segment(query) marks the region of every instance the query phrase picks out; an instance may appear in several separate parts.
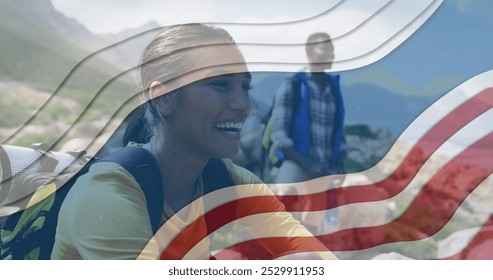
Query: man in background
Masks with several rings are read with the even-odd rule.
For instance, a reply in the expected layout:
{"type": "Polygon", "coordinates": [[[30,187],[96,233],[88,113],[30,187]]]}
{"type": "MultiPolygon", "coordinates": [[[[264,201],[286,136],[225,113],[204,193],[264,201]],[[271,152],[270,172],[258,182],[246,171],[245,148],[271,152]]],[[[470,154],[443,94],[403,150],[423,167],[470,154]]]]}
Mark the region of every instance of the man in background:
{"type": "MultiPolygon", "coordinates": [[[[344,135],[344,107],[339,85],[339,76],[324,73],[331,68],[334,57],[334,47],[328,34],[320,32],[309,36],[306,45],[306,52],[309,64],[305,68],[291,77],[281,86],[276,94],[272,115],[272,132],[271,139],[283,160],[276,177],[275,183],[296,183],[333,174],[344,174],[344,161],[347,151],[344,135]]],[[[315,233],[322,229],[324,222],[325,211],[311,212],[304,211],[301,217],[302,223],[310,230],[315,233]]],[[[316,199],[310,199],[301,195],[300,202],[303,209],[327,209],[331,206],[335,206],[336,201],[325,196],[320,196],[316,199]]],[[[305,184],[293,184],[292,186],[279,188],[278,195],[311,193],[316,192],[305,184]]],[[[334,184],[330,179],[317,184],[320,188],[325,189],[334,184]]],[[[327,215],[326,222],[331,223],[336,216],[327,215]]]]}

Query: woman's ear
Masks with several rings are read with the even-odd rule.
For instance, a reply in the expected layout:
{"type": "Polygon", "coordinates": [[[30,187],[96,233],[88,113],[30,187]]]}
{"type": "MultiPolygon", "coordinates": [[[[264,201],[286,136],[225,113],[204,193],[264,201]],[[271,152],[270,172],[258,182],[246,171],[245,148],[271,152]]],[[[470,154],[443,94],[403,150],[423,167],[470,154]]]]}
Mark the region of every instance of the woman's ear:
{"type": "Polygon", "coordinates": [[[155,99],[165,94],[166,90],[164,84],[158,81],[153,81],[150,86],[149,89],[149,99],[155,99]]]}
{"type": "Polygon", "coordinates": [[[149,90],[149,96],[155,106],[159,111],[162,116],[165,116],[171,114],[174,108],[175,104],[175,98],[170,98],[171,96],[170,92],[169,92],[164,84],[158,81],[155,81],[151,83],[149,90]]]}

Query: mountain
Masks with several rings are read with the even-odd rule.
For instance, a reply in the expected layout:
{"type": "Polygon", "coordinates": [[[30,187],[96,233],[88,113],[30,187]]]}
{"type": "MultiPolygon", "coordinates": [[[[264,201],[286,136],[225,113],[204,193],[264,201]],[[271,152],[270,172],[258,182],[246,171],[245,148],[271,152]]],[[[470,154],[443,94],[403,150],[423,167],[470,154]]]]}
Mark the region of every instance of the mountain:
{"type": "MultiPolygon", "coordinates": [[[[97,38],[75,21],[64,16],[56,11],[49,0],[30,1],[26,0],[6,0],[0,2],[0,62],[0,76],[2,80],[13,80],[28,84],[32,87],[52,92],[57,88],[68,74],[80,61],[91,53],[90,49],[102,44],[104,41],[97,38]]],[[[74,87],[83,90],[88,83],[95,79],[97,80],[101,77],[108,77],[108,73],[113,73],[115,68],[103,60],[93,62],[92,67],[85,72],[78,81],[74,81],[74,87]]]]}
{"type": "MultiPolygon", "coordinates": [[[[65,136],[69,126],[93,121],[114,114],[121,104],[136,94],[135,77],[124,73],[114,57],[114,52],[106,51],[107,55],[96,51],[103,47],[110,45],[105,39],[91,33],[77,22],[56,11],[50,1],[46,0],[31,1],[27,0],[0,0],[0,94],[1,98],[0,123],[0,137],[3,142],[22,145],[38,142],[49,144],[58,139],[63,138],[59,144],[67,140],[65,136]]],[[[119,113],[123,114],[133,107],[128,101],[128,106],[119,113]]]]}
{"type": "MultiPolygon", "coordinates": [[[[64,15],[55,9],[50,0],[38,0],[34,1],[18,0],[5,0],[3,2],[4,8],[10,9],[16,13],[20,18],[25,22],[36,25],[38,30],[32,30],[32,25],[27,29],[18,29],[18,31],[25,32],[42,30],[51,33],[68,40],[86,50],[92,50],[101,47],[105,42],[98,37],[94,35],[83,26],[75,20],[68,18],[64,15]]],[[[9,24],[17,24],[17,29],[19,26],[17,20],[10,20],[9,24]]],[[[6,16],[5,14],[1,16],[6,16]]]]}
{"type": "Polygon", "coordinates": [[[124,67],[135,67],[139,62],[141,54],[145,47],[153,38],[155,34],[154,30],[161,26],[155,21],[151,21],[141,26],[136,28],[127,29],[117,33],[103,34],[99,36],[105,41],[107,45],[112,45],[112,48],[114,56],[114,60],[113,62],[124,67]],[[127,44],[118,44],[118,42],[125,41],[130,38],[133,40],[128,40],[127,44]],[[137,36],[138,34],[138,38],[134,38],[137,36]]]}
{"type": "Polygon", "coordinates": [[[343,86],[342,89],[345,106],[346,124],[366,124],[373,129],[387,128],[391,131],[392,136],[396,137],[435,100],[431,97],[413,96],[404,96],[400,94],[392,92],[380,86],[369,83],[355,83],[348,86],[343,86]]]}

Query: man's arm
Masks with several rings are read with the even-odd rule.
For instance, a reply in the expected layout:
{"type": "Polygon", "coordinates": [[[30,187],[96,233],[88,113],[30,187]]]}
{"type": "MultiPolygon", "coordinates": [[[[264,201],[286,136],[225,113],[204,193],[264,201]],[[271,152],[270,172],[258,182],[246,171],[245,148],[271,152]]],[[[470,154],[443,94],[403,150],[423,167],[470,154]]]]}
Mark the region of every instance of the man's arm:
{"type": "Polygon", "coordinates": [[[287,159],[289,159],[295,162],[303,168],[309,175],[313,177],[317,177],[326,174],[327,170],[324,170],[324,166],[321,164],[314,161],[298,152],[298,151],[294,146],[292,147],[288,147],[280,150],[285,154],[285,155],[287,159]]]}

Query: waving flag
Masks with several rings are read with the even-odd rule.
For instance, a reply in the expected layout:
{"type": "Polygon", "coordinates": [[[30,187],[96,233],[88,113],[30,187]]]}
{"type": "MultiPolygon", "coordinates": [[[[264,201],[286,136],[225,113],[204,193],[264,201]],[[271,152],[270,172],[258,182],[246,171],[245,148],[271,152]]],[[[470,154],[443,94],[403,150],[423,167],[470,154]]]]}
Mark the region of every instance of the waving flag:
{"type": "MultiPolygon", "coordinates": [[[[356,185],[350,185],[351,181],[359,177],[372,178],[372,174],[378,167],[373,168],[359,174],[349,174],[346,183],[341,188],[320,193],[304,194],[314,200],[318,196],[324,197],[337,196],[339,211],[347,213],[344,217],[349,223],[348,228],[339,228],[334,232],[318,232],[318,237],[333,251],[354,251],[366,249],[366,254],[372,251],[379,252],[391,249],[398,251],[404,246],[416,246],[411,242],[424,239],[443,238],[441,231],[446,232],[455,226],[462,227],[469,223],[468,218],[459,216],[471,205],[479,204],[488,199],[493,163],[491,159],[493,139],[490,121],[493,117],[491,109],[493,94],[492,88],[486,88],[470,99],[441,119],[412,146],[401,161],[395,162],[397,169],[385,178],[375,182],[361,181],[356,185]],[[403,209],[393,217],[387,217],[383,224],[369,224],[363,217],[381,214],[381,210],[385,205],[397,201],[403,209]],[[467,144],[447,157],[441,154],[455,150],[449,141],[465,140],[467,144]],[[470,120],[465,110],[474,113],[470,120]]],[[[434,110],[439,106],[453,107],[447,100],[441,100],[426,111],[409,129],[414,129],[416,125],[423,129],[419,122],[425,118],[436,119],[440,114],[434,110]]],[[[322,211],[325,209],[306,209],[295,203],[299,197],[280,197],[285,203],[288,211],[322,211]]],[[[472,227],[490,226],[487,211],[480,221],[474,221],[472,227]]],[[[393,149],[383,158],[381,163],[397,156],[393,153],[403,153],[402,149],[393,149]]],[[[247,241],[233,246],[241,251],[242,246],[252,246],[247,241]]],[[[488,83],[492,73],[483,74],[483,82],[488,83]]],[[[318,181],[306,182],[315,189],[318,181]]],[[[483,252],[489,252],[488,247],[482,247],[483,252]]],[[[456,253],[470,249],[466,246],[456,253]]],[[[437,257],[453,257],[443,254],[437,257]]],[[[443,98],[450,100],[448,95],[443,98]]]]}
{"type": "MultiPolygon", "coordinates": [[[[344,185],[339,188],[322,192],[302,194],[316,200],[319,195],[323,200],[337,195],[339,212],[345,213],[341,228],[326,228],[326,231],[314,233],[328,248],[341,254],[355,253],[369,255],[388,251],[397,252],[418,246],[426,240],[442,241],[444,233],[459,230],[453,228],[483,228],[482,232],[486,232],[490,224],[489,217],[491,211],[487,210],[479,221],[469,221],[469,217],[461,217],[461,212],[467,213],[467,208],[491,199],[491,192],[493,160],[493,127],[489,124],[493,117],[493,90],[491,83],[493,72],[489,71],[474,78],[450,92],[430,107],[411,124],[396,142],[393,147],[377,166],[360,173],[347,175],[344,185]],[[395,217],[383,217],[384,221],[377,224],[370,224],[363,218],[381,214],[381,208],[397,202],[402,210],[394,213],[395,217]],[[368,179],[378,177],[378,170],[384,165],[391,163],[396,169],[376,180],[368,179]],[[454,147],[453,142],[466,143],[462,146],[454,147]],[[418,139],[413,145],[410,139],[418,139]],[[402,147],[399,143],[409,143],[402,147]]],[[[219,205],[208,213],[221,216],[224,224],[253,215],[257,219],[262,220],[262,213],[253,212],[241,217],[231,214],[237,201],[231,200],[232,194],[213,193],[209,199],[219,205]]],[[[277,242],[281,239],[306,238],[293,236],[256,236],[256,239],[244,240],[236,244],[231,244],[230,250],[241,252],[256,248],[255,254],[260,257],[268,255],[255,242],[261,237],[277,242]]],[[[287,211],[327,211],[328,209],[308,209],[296,203],[300,196],[279,197],[285,204],[287,211]]],[[[451,258],[473,249],[469,243],[452,251],[435,256],[439,258],[451,258]]],[[[305,184],[304,189],[319,190],[320,183],[325,181],[321,178],[299,184],[305,184]]],[[[168,246],[173,248],[173,242],[181,243],[179,234],[168,246]]],[[[219,251],[215,257],[220,258],[229,251],[219,251]]],[[[482,252],[488,252],[490,247],[481,247],[482,252]]],[[[190,240],[190,251],[195,244],[190,240]]],[[[198,241],[205,237],[194,236],[198,241]]],[[[167,234],[165,224],[162,234],[167,234]]],[[[420,252],[415,252],[415,257],[420,257],[420,252]]],[[[249,200],[247,196],[237,200],[249,200]]],[[[210,233],[219,228],[208,229],[210,233]]],[[[471,238],[471,233],[467,233],[467,238],[471,238]]]]}
{"type": "MultiPolygon", "coordinates": [[[[337,215],[337,224],[321,226],[314,235],[341,259],[384,258],[386,253],[397,253],[414,259],[457,259],[492,258],[493,234],[492,202],[493,170],[493,84],[491,49],[493,42],[487,35],[493,24],[490,11],[492,7],[487,1],[432,1],[379,0],[369,3],[353,0],[328,1],[324,11],[308,17],[256,23],[213,23],[228,30],[236,40],[246,59],[260,93],[256,96],[258,104],[272,97],[272,92],[263,97],[262,86],[268,73],[287,73],[297,71],[305,64],[304,49],[306,37],[313,32],[324,31],[332,35],[336,53],[333,70],[341,74],[349,122],[357,124],[363,123],[373,128],[392,127],[395,138],[372,167],[345,175],[342,185],[332,188],[329,183],[336,178],[331,176],[298,183],[305,192],[294,195],[277,196],[296,218],[303,212],[315,212],[325,215],[337,215]],[[306,208],[299,200],[308,199],[338,202],[321,208],[306,208]],[[382,92],[392,92],[368,103],[361,97],[375,88],[382,92]],[[407,111],[412,104],[419,108],[406,115],[392,115],[407,111]],[[399,95],[401,103],[384,103],[399,95]],[[403,103],[414,98],[421,100],[411,104],[403,103]]],[[[146,42],[161,29],[155,28],[129,36],[113,44],[108,44],[82,59],[66,71],[61,82],[27,120],[3,136],[2,144],[16,144],[18,137],[45,123],[69,99],[76,99],[79,105],[71,107],[71,120],[47,141],[52,150],[72,137],[81,126],[103,112],[105,116],[98,129],[84,129],[84,138],[90,140],[77,148],[98,151],[111,136],[118,134],[117,128],[129,112],[137,106],[140,93],[127,77],[136,75],[139,52],[135,51],[132,63],[124,63],[112,68],[102,69],[101,64],[121,52],[146,42]],[[95,68],[105,73],[84,84],[83,99],[77,90],[95,68]],[[113,92],[122,93],[117,99],[113,92]]],[[[235,222],[261,220],[267,212],[253,211],[235,215],[234,205],[254,198],[238,196],[240,185],[208,194],[199,199],[206,201],[203,215],[219,217],[219,221],[203,235],[189,232],[193,225],[184,225],[176,235],[170,235],[166,222],[147,246],[158,246],[161,253],[180,250],[181,258],[193,259],[196,248],[214,236],[223,236],[221,243],[215,247],[214,256],[219,259],[240,258],[270,258],[257,241],[278,242],[288,239],[301,240],[312,237],[277,235],[274,229],[267,236],[247,234],[237,227],[235,222]]],[[[2,184],[0,202],[0,215],[6,215],[21,208],[25,193],[18,195],[2,184]]],[[[187,212],[199,201],[193,201],[181,211],[187,212]]],[[[272,190],[281,190],[288,185],[272,185],[272,190]]],[[[269,84],[274,88],[279,84],[269,84]]]]}

